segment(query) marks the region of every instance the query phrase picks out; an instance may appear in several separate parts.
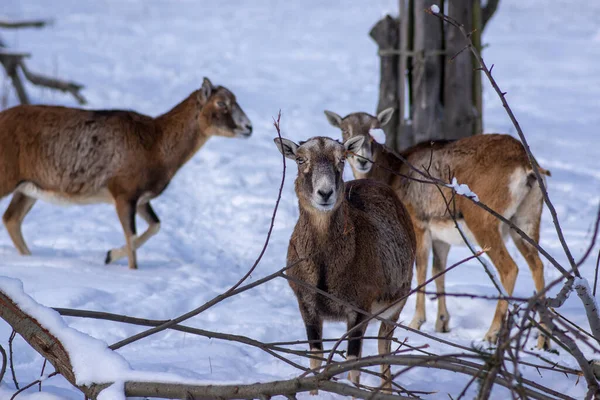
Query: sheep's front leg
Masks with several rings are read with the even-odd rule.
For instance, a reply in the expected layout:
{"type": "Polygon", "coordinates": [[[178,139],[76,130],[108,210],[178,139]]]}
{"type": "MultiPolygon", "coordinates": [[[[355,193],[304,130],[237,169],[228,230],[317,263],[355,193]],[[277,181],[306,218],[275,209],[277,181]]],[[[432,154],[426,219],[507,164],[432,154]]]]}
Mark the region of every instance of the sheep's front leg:
{"type": "MultiPolygon", "coordinates": [[[[322,363],[323,353],[322,336],[323,326],[323,321],[315,312],[311,312],[310,308],[302,302],[299,302],[301,314],[304,322],[311,354],[310,363],[310,368],[316,373],[318,373],[322,363]]],[[[311,395],[318,395],[318,389],[309,391],[311,395]]]]}
{"type": "MultiPolygon", "coordinates": [[[[347,327],[350,332],[348,336],[348,344],[347,357],[348,361],[355,360],[361,356],[362,342],[367,325],[365,322],[366,317],[362,314],[355,313],[348,318],[347,327]]],[[[353,370],[349,372],[348,379],[356,385],[360,383],[360,370],[353,370]]]]}

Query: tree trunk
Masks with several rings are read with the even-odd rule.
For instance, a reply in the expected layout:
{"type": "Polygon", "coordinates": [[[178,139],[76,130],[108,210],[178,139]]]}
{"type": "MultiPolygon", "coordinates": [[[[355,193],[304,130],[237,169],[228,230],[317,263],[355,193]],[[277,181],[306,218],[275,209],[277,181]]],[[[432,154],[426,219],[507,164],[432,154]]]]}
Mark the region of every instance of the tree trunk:
{"type": "Polygon", "coordinates": [[[442,25],[440,20],[423,11],[434,4],[441,7],[441,0],[415,0],[414,13],[414,37],[413,76],[412,124],[413,134],[410,143],[404,143],[408,146],[440,137],[442,107],[440,100],[442,73],[442,56],[436,53],[442,51],[442,25]]]}
{"type": "MultiPolygon", "coordinates": [[[[452,28],[447,30],[445,35],[446,51],[447,50],[444,83],[444,107],[443,138],[457,139],[470,136],[474,133],[476,113],[473,101],[473,63],[470,52],[465,48],[466,43],[459,30],[452,28]]],[[[472,31],[473,9],[473,0],[450,0],[448,4],[448,16],[455,19],[463,24],[467,32],[472,31]]]]}
{"type": "MultiPolygon", "coordinates": [[[[477,60],[471,56],[473,69],[473,79],[472,88],[473,98],[476,115],[473,134],[479,134],[483,132],[483,119],[482,88],[482,72],[478,70],[479,66],[477,60]]],[[[482,15],[481,4],[479,0],[475,0],[473,6],[473,27],[474,31],[472,36],[473,43],[480,54],[482,50],[481,41],[481,36],[483,28],[482,25],[482,15]]]]}
{"type": "Polygon", "coordinates": [[[379,97],[377,109],[377,113],[392,106],[395,111],[390,121],[383,129],[386,135],[386,145],[391,148],[396,148],[396,143],[399,132],[400,118],[402,114],[399,110],[398,86],[399,72],[398,64],[399,62],[399,56],[397,53],[399,46],[399,20],[393,18],[388,15],[375,24],[369,34],[377,44],[379,48],[380,60],[380,76],[379,97]]]}

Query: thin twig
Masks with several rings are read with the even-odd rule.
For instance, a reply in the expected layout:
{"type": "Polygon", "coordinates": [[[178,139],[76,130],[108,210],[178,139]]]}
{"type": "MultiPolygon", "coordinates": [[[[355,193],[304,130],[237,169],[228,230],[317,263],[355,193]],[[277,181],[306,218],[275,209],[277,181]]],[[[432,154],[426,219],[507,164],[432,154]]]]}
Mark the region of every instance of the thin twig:
{"type": "MultiPolygon", "coordinates": [[[[38,379],[34,381],[23,387],[14,393],[10,399],[10,400],[14,400],[19,394],[31,387],[41,382],[41,379],[38,379]]],[[[57,371],[56,371],[47,376],[49,377],[48,378],[55,376],[59,374],[57,371]]]]}
{"type": "Polygon", "coordinates": [[[597,214],[594,226],[594,228],[591,240],[590,239],[590,244],[588,248],[580,260],[576,264],[578,267],[582,265],[586,260],[590,254],[592,250],[595,245],[599,229],[600,223],[600,206],[599,204],[597,214]]]}
{"type": "Polygon", "coordinates": [[[19,384],[17,379],[13,362],[13,341],[16,335],[16,331],[13,329],[8,341],[9,349],[9,360],[12,377],[14,384],[16,389],[19,389],[19,384]]]}
{"type": "Polygon", "coordinates": [[[46,359],[44,359],[44,360],[40,375],[40,379],[39,386],[38,385],[39,390],[37,391],[41,392],[42,388],[42,380],[41,380],[44,374],[44,371],[48,360],[46,359]]]}
{"type": "Polygon", "coordinates": [[[1,344],[0,347],[0,353],[2,356],[2,366],[0,370],[0,381],[1,383],[3,379],[6,371],[8,360],[7,354],[5,350],[1,344]]]}

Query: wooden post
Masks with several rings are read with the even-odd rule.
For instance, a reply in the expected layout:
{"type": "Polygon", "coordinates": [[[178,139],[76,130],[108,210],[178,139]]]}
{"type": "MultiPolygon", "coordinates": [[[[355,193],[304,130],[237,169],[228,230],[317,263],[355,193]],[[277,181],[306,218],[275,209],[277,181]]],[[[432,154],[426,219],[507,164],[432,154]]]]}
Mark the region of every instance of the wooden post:
{"type": "Polygon", "coordinates": [[[399,56],[397,52],[399,47],[399,20],[388,15],[375,24],[369,33],[379,47],[380,63],[380,75],[379,96],[377,113],[392,106],[396,111],[393,115],[391,120],[383,129],[386,135],[386,145],[391,148],[396,148],[400,118],[398,92],[398,82],[400,69],[398,68],[399,56]]]}
{"type": "Polygon", "coordinates": [[[409,26],[409,17],[407,4],[407,0],[399,0],[400,25],[398,35],[400,53],[398,67],[398,119],[398,126],[396,140],[392,148],[397,150],[403,148],[402,144],[405,137],[404,133],[406,100],[406,76],[407,56],[406,52],[408,48],[409,26]]]}
{"type": "Polygon", "coordinates": [[[412,145],[435,138],[439,138],[441,130],[441,123],[442,107],[440,100],[442,73],[442,24],[440,20],[423,11],[432,5],[441,6],[441,0],[415,0],[414,13],[414,39],[413,76],[412,125],[413,133],[411,142],[407,145],[412,145]]]}
{"type": "MultiPolygon", "coordinates": [[[[483,132],[483,115],[482,92],[482,77],[477,60],[471,56],[473,69],[473,80],[472,87],[473,99],[476,115],[474,125],[473,134],[479,134],[483,132]]],[[[479,0],[473,2],[473,32],[472,37],[473,43],[479,52],[481,53],[482,49],[481,40],[482,29],[483,31],[481,4],[479,0]]]]}
{"type": "MultiPolygon", "coordinates": [[[[466,49],[462,51],[466,45],[465,41],[458,29],[448,29],[445,34],[446,49],[447,53],[446,58],[444,82],[444,114],[443,129],[444,137],[455,139],[471,136],[474,131],[476,113],[473,101],[473,63],[470,52],[466,49]]],[[[448,4],[448,15],[453,18],[463,23],[467,32],[472,31],[473,11],[473,0],[450,0],[448,4]]]]}

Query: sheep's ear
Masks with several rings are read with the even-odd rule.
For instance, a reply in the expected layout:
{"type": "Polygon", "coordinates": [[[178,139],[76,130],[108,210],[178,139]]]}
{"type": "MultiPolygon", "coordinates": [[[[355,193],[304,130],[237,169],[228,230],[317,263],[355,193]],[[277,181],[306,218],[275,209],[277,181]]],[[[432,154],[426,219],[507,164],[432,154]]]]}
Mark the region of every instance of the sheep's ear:
{"type": "Polygon", "coordinates": [[[200,90],[200,95],[202,103],[204,103],[209,99],[211,95],[213,90],[213,86],[210,80],[206,77],[204,77],[202,86],[200,90]]]}
{"type": "Polygon", "coordinates": [[[331,111],[325,110],[324,112],[330,124],[335,127],[340,128],[341,128],[342,117],[339,115],[331,111]]]}
{"type": "Polygon", "coordinates": [[[274,140],[275,143],[280,152],[287,158],[294,160],[296,159],[296,153],[299,146],[294,142],[288,139],[276,137],[274,140]]]}
{"type": "Polygon", "coordinates": [[[344,146],[348,152],[355,153],[357,153],[363,145],[365,138],[364,136],[356,136],[349,139],[345,142],[344,141],[344,146]]]}
{"type": "Polygon", "coordinates": [[[380,112],[377,116],[377,118],[379,122],[381,127],[385,126],[390,121],[392,117],[394,112],[394,108],[390,107],[380,112]]]}

